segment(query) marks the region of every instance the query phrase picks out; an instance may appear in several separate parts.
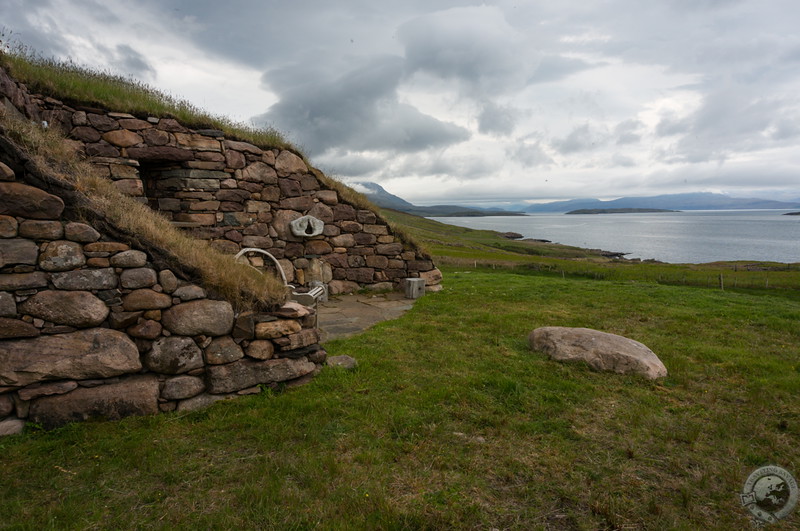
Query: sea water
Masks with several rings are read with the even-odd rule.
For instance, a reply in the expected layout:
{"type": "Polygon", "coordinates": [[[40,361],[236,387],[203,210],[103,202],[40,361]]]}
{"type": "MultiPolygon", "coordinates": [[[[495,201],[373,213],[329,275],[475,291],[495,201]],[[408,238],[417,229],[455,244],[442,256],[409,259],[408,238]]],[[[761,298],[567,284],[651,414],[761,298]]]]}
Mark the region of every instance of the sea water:
{"type": "Polygon", "coordinates": [[[437,221],[469,228],[521,233],[526,238],[543,239],[567,245],[625,253],[626,258],[652,259],[672,263],[699,263],[746,260],[791,263],[800,262],[800,216],[786,216],[787,210],[717,210],[713,211],[689,211],[662,213],[589,214],[537,213],[524,216],[460,217],[433,217],[437,221]]]}

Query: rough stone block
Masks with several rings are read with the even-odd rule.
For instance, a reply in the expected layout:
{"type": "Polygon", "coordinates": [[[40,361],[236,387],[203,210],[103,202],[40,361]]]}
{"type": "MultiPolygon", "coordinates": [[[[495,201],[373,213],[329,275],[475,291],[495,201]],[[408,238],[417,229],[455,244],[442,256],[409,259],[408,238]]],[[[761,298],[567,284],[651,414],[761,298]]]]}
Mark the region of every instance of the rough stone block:
{"type": "Polygon", "coordinates": [[[263,162],[258,161],[251,164],[242,170],[242,180],[258,183],[269,184],[277,184],[278,180],[278,176],[275,169],[263,162]]]}
{"type": "Polygon", "coordinates": [[[219,336],[229,334],[233,326],[234,318],[233,309],[229,302],[204,299],[178,304],[163,313],[162,324],[174,334],[189,336],[201,335],[212,336],[219,336]]]}
{"type": "Polygon", "coordinates": [[[297,320],[277,320],[270,322],[264,322],[255,324],[255,337],[258,339],[272,339],[300,332],[303,328],[297,320]]]}
{"type": "Polygon", "coordinates": [[[0,238],[15,238],[18,234],[18,223],[16,219],[12,216],[0,215],[0,238]]]}
{"type": "Polygon", "coordinates": [[[400,254],[403,250],[402,244],[398,243],[393,243],[389,244],[378,244],[376,247],[376,252],[381,255],[394,256],[400,254]]]}
{"type": "Polygon", "coordinates": [[[305,212],[314,206],[313,199],[309,196],[303,196],[299,197],[294,197],[282,199],[279,204],[280,208],[283,209],[294,210],[300,212],[305,212]]]}
{"type": "Polygon", "coordinates": [[[89,252],[98,252],[115,253],[119,252],[126,251],[130,248],[128,245],[122,243],[116,242],[96,242],[84,245],[84,251],[89,252]]]}
{"type": "Polygon", "coordinates": [[[58,324],[80,328],[84,328],[97,326],[103,322],[109,313],[109,308],[103,301],[88,291],[45,290],[38,293],[18,305],[18,312],[58,324]]]}
{"type": "Polygon", "coordinates": [[[103,140],[115,146],[126,148],[142,143],[143,141],[141,136],[132,131],[121,129],[107,132],[102,135],[103,140]]]}
{"type": "Polygon", "coordinates": [[[143,161],[176,162],[188,161],[194,158],[194,153],[190,150],[177,147],[165,146],[149,146],[147,147],[132,147],[127,149],[127,155],[131,158],[143,161]]]}
{"type": "Polygon", "coordinates": [[[279,346],[281,351],[285,351],[303,348],[308,346],[317,344],[320,339],[318,331],[314,328],[302,330],[298,333],[274,339],[274,342],[279,346]]]}
{"type": "Polygon", "coordinates": [[[95,242],[100,239],[100,233],[90,226],[86,224],[77,222],[69,222],[64,227],[64,231],[65,239],[76,242],[83,243],[90,243],[95,242]]]}
{"type": "Polygon", "coordinates": [[[120,275],[119,279],[121,287],[128,289],[150,288],[157,283],[157,274],[153,269],[145,267],[125,269],[120,275]]]}
{"type": "Polygon", "coordinates": [[[288,151],[285,150],[280,152],[280,153],[276,159],[275,166],[276,169],[281,176],[286,176],[292,174],[303,174],[308,172],[308,168],[303,160],[298,156],[288,151]]]}
{"type": "Polygon", "coordinates": [[[144,197],[144,189],[142,181],[135,179],[122,179],[113,181],[113,185],[123,194],[132,197],[144,197]]]}
{"type": "Polygon", "coordinates": [[[203,392],[206,386],[203,380],[198,377],[185,375],[181,375],[165,381],[161,393],[161,398],[168,400],[181,400],[193,397],[203,392]]]}
{"type": "Polygon", "coordinates": [[[123,268],[140,268],[146,265],[147,261],[147,254],[144,252],[136,250],[126,250],[118,253],[111,257],[110,262],[112,266],[123,268]]]}
{"type": "Polygon", "coordinates": [[[233,392],[260,384],[277,383],[300,377],[313,372],[316,368],[315,364],[301,358],[296,360],[283,358],[259,361],[246,358],[229,364],[208,367],[208,384],[209,392],[216,394],[233,392]]]}
{"type": "Polygon", "coordinates": [[[315,197],[321,202],[327,205],[336,205],[338,202],[338,195],[336,191],[332,190],[320,190],[315,193],[315,197]]]}
{"type": "Polygon", "coordinates": [[[40,288],[47,286],[47,275],[37,270],[36,272],[11,274],[0,274],[0,290],[9,291],[13,291],[40,288]]]}
{"type": "Polygon", "coordinates": [[[139,289],[130,293],[123,298],[123,308],[127,311],[162,309],[169,308],[172,304],[172,297],[166,294],[157,292],[151,289],[139,289]]]}
{"type": "Polygon", "coordinates": [[[269,340],[255,340],[250,342],[245,351],[247,356],[260,360],[268,360],[273,358],[275,349],[273,343],[269,340]]]}
{"type": "Polygon", "coordinates": [[[25,220],[19,224],[18,233],[19,237],[23,238],[27,238],[35,240],[57,240],[63,237],[64,231],[64,227],[60,221],[38,220],[25,220]]]}
{"type": "Polygon", "coordinates": [[[18,391],[18,395],[21,400],[28,401],[36,399],[45,396],[64,394],[77,388],[78,384],[73,380],[67,380],[65,381],[39,383],[30,385],[18,391]]]}
{"type": "Polygon", "coordinates": [[[66,271],[78,268],[86,264],[82,246],[76,242],[62,240],[58,240],[47,243],[40,254],[38,260],[40,268],[46,271],[66,271]]]}
{"type": "Polygon", "coordinates": [[[241,347],[229,336],[222,336],[212,340],[212,342],[205,348],[204,352],[206,363],[214,365],[229,363],[245,357],[241,347]]]}
{"type": "Polygon", "coordinates": [[[3,199],[0,203],[0,215],[18,216],[33,219],[58,219],[64,209],[64,202],[58,197],[37,188],[16,182],[0,182],[0,195],[3,199]]]}
{"type": "Polygon", "coordinates": [[[26,338],[39,336],[40,332],[38,328],[31,324],[22,320],[0,317],[0,339],[26,338]]]}
{"type": "Polygon", "coordinates": [[[127,332],[130,336],[135,338],[152,340],[158,338],[162,332],[162,325],[157,321],[149,319],[146,319],[128,328],[127,332]]]}
{"type": "Polygon", "coordinates": [[[79,388],[67,394],[40,398],[33,402],[30,409],[30,420],[40,424],[47,429],[58,427],[70,422],[87,420],[91,418],[100,418],[108,420],[115,420],[134,415],[148,415],[158,413],[158,405],[159,383],[156,377],[151,375],[142,375],[128,378],[118,383],[91,388],[79,388]]]}
{"type": "Polygon", "coordinates": [[[364,224],[363,231],[369,234],[384,235],[388,234],[388,230],[387,226],[383,225],[376,225],[364,224]]]}
{"type": "Polygon", "coordinates": [[[221,151],[221,145],[219,140],[196,134],[174,133],[179,146],[190,148],[190,149],[200,151],[221,151]]]}
{"type": "Polygon", "coordinates": [[[97,378],[106,378],[139,371],[141,367],[138,350],[133,342],[123,333],[113,330],[101,328],[95,328],[54,336],[42,336],[31,339],[11,340],[3,343],[4,348],[0,350],[0,380],[4,385],[23,386],[42,381],[69,379],[79,380],[97,378]]]}
{"type": "Polygon", "coordinates": [[[154,342],[151,349],[144,355],[144,362],[147,367],[154,372],[165,374],[176,374],[185,373],[191,370],[203,367],[203,359],[202,352],[192,339],[188,337],[173,336],[160,339],[154,342]]]}
{"type": "Polygon", "coordinates": [[[23,264],[34,265],[37,263],[39,255],[39,247],[31,240],[19,238],[11,239],[0,239],[0,268],[9,265],[23,264]]]}

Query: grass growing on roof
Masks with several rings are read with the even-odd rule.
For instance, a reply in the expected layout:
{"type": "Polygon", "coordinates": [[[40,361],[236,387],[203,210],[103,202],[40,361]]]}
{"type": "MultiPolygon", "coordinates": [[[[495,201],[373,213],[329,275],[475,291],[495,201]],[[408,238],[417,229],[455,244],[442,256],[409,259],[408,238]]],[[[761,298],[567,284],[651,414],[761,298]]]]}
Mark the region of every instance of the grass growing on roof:
{"type": "Polygon", "coordinates": [[[61,134],[53,129],[43,129],[37,124],[7,116],[6,112],[0,112],[0,121],[7,135],[27,152],[39,166],[59,178],[73,184],[102,212],[118,227],[132,236],[157,245],[167,250],[181,262],[200,271],[202,282],[241,308],[250,307],[257,304],[271,306],[284,302],[287,296],[286,289],[282,282],[272,274],[261,274],[252,268],[234,262],[232,257],[218,252],[205,241],[189,237],[171,225],[167,219],[137,201],[119,192],[110,180],[96,175],[96,169],[90,163],[81,160],[71,151],[61,134]]]}
{"type": "MultiPolygon", "coordinates": [[[[12,46],[0,51],[0,65],[8,69],[14,78],[26,84],[30,90],[61,100],[142,116],[172,117],[191,128],[213,128],[225,131],[228,136],[253,143],[262,147],[288,149],[302,155],[301,151],[287,140],[279,131],[272,127],[260,128],[248,124],[238,123],[226,117],[211,114],[188,102],[173,96],[134,79],[109,72],[93,69],[68,61],[46,58],[21,45],[12,46]]],[[[0,46],[3,40],[0,34],[0,46]]]]}

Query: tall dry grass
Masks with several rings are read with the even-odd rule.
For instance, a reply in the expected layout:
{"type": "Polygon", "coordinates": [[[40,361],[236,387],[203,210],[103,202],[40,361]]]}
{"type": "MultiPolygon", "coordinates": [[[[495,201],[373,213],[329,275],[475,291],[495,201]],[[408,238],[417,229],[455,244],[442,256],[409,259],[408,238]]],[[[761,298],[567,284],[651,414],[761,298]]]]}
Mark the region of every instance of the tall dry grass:
{"type": "Polygon", "coordinates": [[[235,263],[232,257],[221,253],[210,246],[207,241],[191,238],[171,225],[167,219],[136,200],[123,194],[107,179],[98,175],[94,165],[80,159],[65,140],[62,134],[54,129],[44,129],[32,122],[12,117],[0,110],[0,121],[7,136],[30,156],[32,161],[44,172],[63,181],[73,184],[87,199],[94,208],[103,213],[112,224],[139,241],[148,242],[168,251],[176,261],[199,272],[201,282],[241,309],[272,306],[285,302],[288,292],[281,280],[271,274],[262,274],[250,267],[235,263]]]}

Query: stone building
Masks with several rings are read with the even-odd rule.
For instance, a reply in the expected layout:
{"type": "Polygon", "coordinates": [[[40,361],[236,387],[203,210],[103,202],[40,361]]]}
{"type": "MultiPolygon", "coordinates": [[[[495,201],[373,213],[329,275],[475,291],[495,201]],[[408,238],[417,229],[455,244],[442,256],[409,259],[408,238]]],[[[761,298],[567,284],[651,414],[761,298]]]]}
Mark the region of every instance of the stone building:
{"type": "MultiPolygon", "coordinates": [[[[41,167],[7,135],[4,127],[0,136],[0,433],[16,433],[28,419],[47,427],[92,417],[111,418],[201,407],[216,400],[259,391],[260,386],[302,382],[314,375],[325,361],[312,309],[293,302],[244,309],[202,282],[186,265],[134,234],[127,234],[99,214],[92,216],[91,200],[41,167]]],[[[274,267],[298,293],[315,286],[336,295],[366,287],[398,288],[405,278],[421,278],[434,290],[442,277],[428,255],[395,234],[387,222],[341,185],[330,180],[291,150],[260,147],[228,136],[222,130],[192,129],[171,118],[137,116],[65,102],[32,93],[0,68],[0,110],[7,117],[32,121],[64,132],[75,151],[125,195],[145,204],[194,238],[208,241],[213,248],[232,257],[241,252],[255,266],[274,267]]]]}

